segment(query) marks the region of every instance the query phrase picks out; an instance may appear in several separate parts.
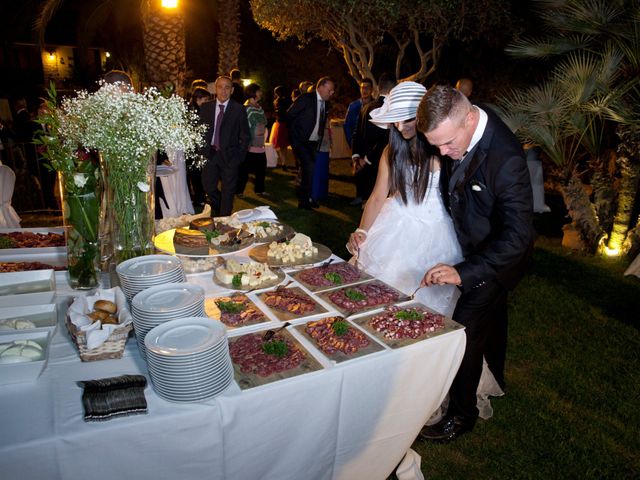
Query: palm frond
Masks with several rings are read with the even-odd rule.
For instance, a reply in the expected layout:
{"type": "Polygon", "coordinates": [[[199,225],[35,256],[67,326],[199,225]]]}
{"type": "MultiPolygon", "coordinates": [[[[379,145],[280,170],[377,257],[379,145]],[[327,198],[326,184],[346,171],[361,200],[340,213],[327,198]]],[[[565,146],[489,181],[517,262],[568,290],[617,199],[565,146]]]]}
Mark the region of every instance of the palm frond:
{"type": "Polygon", "coordinates": [[[570,36],[550,36],[543,39],[524,38],[516,40],[505,48],[506,52],[514,57],[527,58],[538,58],[543,59],[565,54],[575,50],[589,48],[592,42],[591,38],[587,36],[575,35],[570,36]]]}
{"type": "Polygon", "coordinates": [[[63,2],[63,0],[46,0],[42,5],[34,22],[33,28],[36,32],[39,40],[39,43],[42,47],[44,44],[45,34],[47,26],[63,2]]]}

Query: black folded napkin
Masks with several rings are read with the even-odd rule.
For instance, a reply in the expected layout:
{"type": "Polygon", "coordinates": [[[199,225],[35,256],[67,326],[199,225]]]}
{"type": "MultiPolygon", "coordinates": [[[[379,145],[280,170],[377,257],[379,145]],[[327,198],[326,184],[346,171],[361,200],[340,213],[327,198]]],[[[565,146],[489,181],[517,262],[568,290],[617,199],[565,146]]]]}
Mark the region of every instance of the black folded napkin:
{"type": "Polygon", "coordinates": [[[85,412],[84,421],[103,421],[122,416],[147,413],[147,404],[144,392],[147,382],[145,377],[141,375],[124,375],[116,377],[112,377],[97,380],[79,381],[79,385],[84,388],[82,399],[85,412]]]}

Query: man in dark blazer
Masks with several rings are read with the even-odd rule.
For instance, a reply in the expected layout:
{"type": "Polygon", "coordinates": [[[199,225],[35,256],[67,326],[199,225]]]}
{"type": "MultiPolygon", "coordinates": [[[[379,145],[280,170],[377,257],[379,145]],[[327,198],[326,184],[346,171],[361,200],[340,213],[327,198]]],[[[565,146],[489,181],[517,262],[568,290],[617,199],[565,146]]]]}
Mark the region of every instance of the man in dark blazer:
{"type": "Polygon", "coordinates": [[[427,271],[423,280],[424,285],[456,284],[462,292],[453,315],[454,320],[465,326],[467,343],[461,365],[451,387],[449,406],[446,416],[437,424],[422,428],[421,437],[433,441],[449,441],[473,429],[478,413],[476,406],[476,392],[481,374],[484,356],[499,385],[504,388],[504,366],[507,336],[507,292],[514,288],[526,271],[535,238],[532,223],[532,195],[528,171],[523,151],[517,138],[493,112],[472,105],[462,93],[449,86],[435,86],[430,89],[420,103],[417,114],[417,126],[431,144],[438,148],[443,157],[440,178],[443,201],[451,216],[464,257],[463,261],[455,265],[438,264],[427,271]]]}
{"type": "Polygon", "coordinates": [[[356,186],[356,197],[350,205],[358,205],[366,201],[372,192],[377,176],[379,161],[383,152],[389,141],[389,129],[380,127],[370,122],[370,113],[375,109],[382,107],[386,96],[396,84],[395,76],[384,72],[380,77],[378,82],[379,94],[378,98],[362,107],[358,119],[352,140],[352,163],[354,167],[354,178],[356,186]]]}
{"type": "Polygon", "coordinates": [[[328,116],[329,105],[328,100],[333,96],[335,89],[335,83],[330,77],[322,77],[317,83],[316,90],[299,96],[287,111],[287,122],[289,130],[289,138],[294,153],[300,162],[301,174],[301,184],[298,190],[299,208],[310,209],[318,207],[311,198],[312,177],[315,161],[315,156],[323,137],[328,116]]]}
{"type": "Polygon", "coordinates": [[[233,202],[240,166],[246,156],[249,140],[248,122],[244,106],[230,98],[233,89],[231,79],[225,76],[220,76],[215,80],[216,100],[203,104],[199,110],[200,121],[208,127],[205,136],[205,146],[201,152],[208,160],[202,171],[202,183],[211,203],[213,214],[225,216],[230,215],[233,209],[233,202]],[[217,187],[220,181],[222,190],[217,187]]]}

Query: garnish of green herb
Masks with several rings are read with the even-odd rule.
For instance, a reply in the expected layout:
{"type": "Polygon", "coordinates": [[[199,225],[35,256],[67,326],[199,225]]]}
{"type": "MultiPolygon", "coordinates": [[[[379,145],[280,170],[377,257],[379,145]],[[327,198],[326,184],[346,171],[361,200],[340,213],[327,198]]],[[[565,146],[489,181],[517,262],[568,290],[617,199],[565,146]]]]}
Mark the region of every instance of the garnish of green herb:
{"type": "Polygon", "coordinates": [[[423,316],[423,314],[415,310],[401,310],[395,314],[395,318],[402,320],[409,320],[413,321],[418,320],[422,320],[423,316]]]}
{"type": "Polygon", "coordinates": [[[288,352],[288,346],[285,341],[281,340],[271,340],[262,344],[262,349],[266,354],[270,355],[274,355],[278,357],[284,357],[288,352]]]}
{"type": "Polygon", "coordinates": [[[232,281],[232,285],[235,287],[240,287],[241,285],[241,278],[244,273],[245,272],[241,272],[233,276],[232,281]]]}
{"type": "Polygon", "coordinates": [[[221,232],[217,230],[205,230],[203,232],[208,242],[210,243],[212,239],[217,237],[221,235],[221,232]]]}
{"type": "Polygon", "coordinates": [[[215,302],[218,307],[222,312],[236,314],[234,313],[239,313],[243,311],[245,307],[245,305],[241,303],[237,303],[232,301],[220,301],[215,302]]]}
{"type": "Polygon", "coordinates": [[[347,322],[342,320],[337,320],[339,321],[335,321],[332,325],[332,328],[334,332],[337,336],[341,336],[346,334],[350,328],[348,323],[347,322]]]}
{"type": "Polygon", "coordinates": [[[333,272],[329,272],[324,275],[324,278],[333,283],[334,284],[342,284],[343,280],[341,276],[337,273],[333,272]]]}
{"type": "Polygon", "coordinates": [[[346,297],[350,299],[355,301],[359,301],[365,299],[366,297],[367,296],[357,290],[349,289],[344,292],[346,297]]]}
{"type": "Polygon", "coordinates": [[[0,249],[11,248],[15,245],[14,244],[11,238],[7,236],[0,236],[0,249]]]}
{"type": "Polygon", "coordinates": [[[266,228],[270,227],[272,225],[268,222],[262,222],[258,224],[259,227],[266,228]]]}

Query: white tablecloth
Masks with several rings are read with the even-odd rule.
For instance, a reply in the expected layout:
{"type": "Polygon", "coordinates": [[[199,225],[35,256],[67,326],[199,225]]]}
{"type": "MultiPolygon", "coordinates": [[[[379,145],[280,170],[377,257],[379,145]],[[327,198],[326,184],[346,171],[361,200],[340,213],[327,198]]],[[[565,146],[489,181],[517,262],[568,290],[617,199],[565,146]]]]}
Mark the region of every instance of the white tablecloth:
{"type": "MultiPolygon", "coordinates": [[[[37,382],[0,386],[0,475],[3,480],[36,479],[195,479],[384,479],[391,473],[412,443],[425,421],[441,402],[448,390],[463,355],[465,343],[464,330],[458,330],[396,350],[387,350],[315,372],[244,391],[234,384],[222,395],[205,403],[175,404],[159,398],[150,386],[145,390],[150,413],[97,423],[84,423],[80,388],[75,382],[124,374],[148,374],[134,339],[129,339],[123,359],[82,363],[64,328],[60,323],[54,337],[47,367],[37,382]]],[[[212,288],[207,277],[199,276],[197,282],[212,288]]]]}

